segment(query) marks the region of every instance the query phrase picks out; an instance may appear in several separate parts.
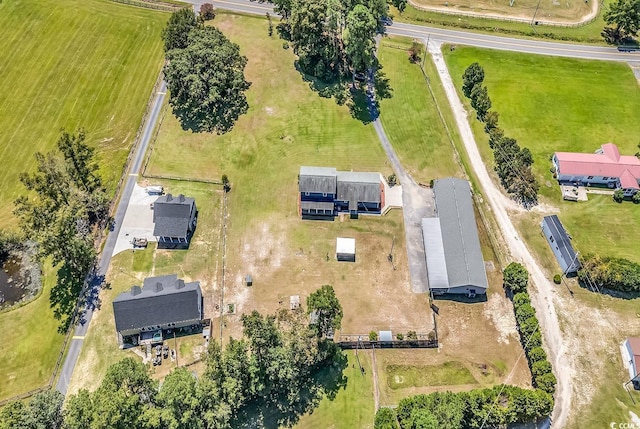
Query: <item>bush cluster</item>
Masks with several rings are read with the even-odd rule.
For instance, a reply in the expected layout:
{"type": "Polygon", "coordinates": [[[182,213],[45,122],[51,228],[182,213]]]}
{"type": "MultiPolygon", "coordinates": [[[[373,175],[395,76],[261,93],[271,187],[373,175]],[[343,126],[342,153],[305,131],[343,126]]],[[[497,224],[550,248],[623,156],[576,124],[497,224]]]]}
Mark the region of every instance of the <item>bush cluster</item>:
{"type": "Polygon", "coordinates": [[[626,259],[613,257],[601,257],[597,255],[587,254],[582,262],[582,267],[578,273],[579,278],[581,281],[590,283],[594,282],[597,286],[622,292],[636,293],[640,292],[640,265],[632,261],[626,259]]]}
{"type": "Polygon", "coordinates": [[[539,324],[535,310],[531,304],[529,295],[527,291],[528,279],[528,272],[521,264],[512,262],[505,269],[503,273],[503,285],[514,294],[512,300],[520,337],[532,375],[532,382],[535,387],[551,395],[555,392],[556,384],[556,378],[552,371],[552,367],[542,346],[542,338],[539,329],[539,324]]]}
{"type": "Polygon", "coordinates": [[[541,390],[532,390],[524,389],[514,386],[500,385],[489,388],[456,393],[448,392],[437,392],[427,395],[423,394],[403,399],[396,410],[381,408],[376,415],[374,427],[378,429],[388,429],[403,428],[473,429],[480,428],[484,421],[484,427],[502,427],[510,424],[527,423],[550,414],[553,406],[553,400],[551,395],[541,390]]]}
{"type": "Polygon", "coordinates": [[[503,187],[517,201],[526,206],[531,206],[537,204],[537,194],[539,186],[531,170],[533,159],[532,155],[528,148],[521,148],[515,139],[505,136],[503,130],[498,127],[499,113],[490,110],[492,105],[486,86],[482,85],[484,78],[484,70],[476,61],[466,69],[463,75],[463,84],[462,89],[465,96],[470,99],[471,105],[475,110],[477,119],[485,123],[484,131],[489,135],[489,144],[494,153],[495,169],[503,187]]]}

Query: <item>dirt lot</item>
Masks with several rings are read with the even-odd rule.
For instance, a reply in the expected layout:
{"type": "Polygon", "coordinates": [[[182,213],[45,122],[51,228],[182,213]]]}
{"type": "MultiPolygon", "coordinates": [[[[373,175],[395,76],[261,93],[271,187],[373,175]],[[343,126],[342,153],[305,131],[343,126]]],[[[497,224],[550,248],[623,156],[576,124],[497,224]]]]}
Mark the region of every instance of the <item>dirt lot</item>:
{"type": "Polygon", "coordinates": [[[434,327],[427,294],[413,294],[410,287],[403,227],[402,212],[394,209],[384,217],[361,216],[358,220],[341,217],[333,221],[316,221],[274,218],[255,223],[242,233],[230,229],[227,253],[226,283],[224,295],[225,309],[229,303],[235,304],[236,314],[225,316],[226,326],[222,337],[240,336],[240,314],[256,309],[263,313],[272,313],[281,308],[289,308],[291,295],[299,295],[302,305],[309,294],[324,284],[333,285],[344,310],[342,333],[367,334],[372,330],[391,330],[397,332],[414,331],[428,333],[434,327]],[[338,262],[335,257],[336,237],[356,238],[356,263],[338,262]],[[248,274],[253,275],[253,287],[244,286],[244,278],[248,274]],[[387,258],[393,242],[393,265],[387,258]]]}
{"type": "Polygon", "coordinates": [[[512,6],[510,1],[506,0],[499,1],[491,0],[410,0],[411,4],[419,8],[447,13],[453,13],[515,20],[530,21],[535,17],[535,21],[549,23],[576,23],[587,22],[593,18],[597,12],[599,2],[586,2],[582,0],[515,0],[512,6]]]}

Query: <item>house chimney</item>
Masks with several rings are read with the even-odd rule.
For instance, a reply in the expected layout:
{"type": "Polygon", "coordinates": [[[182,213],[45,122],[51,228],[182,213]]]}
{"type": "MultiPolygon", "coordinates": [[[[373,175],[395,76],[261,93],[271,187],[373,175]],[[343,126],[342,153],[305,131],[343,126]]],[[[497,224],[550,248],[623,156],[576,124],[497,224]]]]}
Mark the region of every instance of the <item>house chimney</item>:
{"type": "Polygon", "coordinates": [[[181,202],[181,203],[185,201],[185,196],[182,194],[180,194],[178,198],[179,202],[181,202]]]}
{"type": "Polygon", "coordinates": [[[166,195],[166,201],[168,202],[173,200],[173,198],[172,193],[171,195],[170,193],[166,195]]]}
{"type": "Polygon", "coordinates": [[[180,279],[176,282],[175,288],[177,289],[181,289],[185,287],[185,285],[184,280],[180,279]]]}
{"type": "Polygon", "coordinates": [[[158,282],[157,282],[154,287],[154,292],[159,292],[163,290],[163,286],[162,283],[158,282]]]}
{"type": "Polygon", "coordinates": [[[133,286],[130,291],[132,296],[134,296],[139,295],[142,291],[141,287],[139,286],[133,286]]]}

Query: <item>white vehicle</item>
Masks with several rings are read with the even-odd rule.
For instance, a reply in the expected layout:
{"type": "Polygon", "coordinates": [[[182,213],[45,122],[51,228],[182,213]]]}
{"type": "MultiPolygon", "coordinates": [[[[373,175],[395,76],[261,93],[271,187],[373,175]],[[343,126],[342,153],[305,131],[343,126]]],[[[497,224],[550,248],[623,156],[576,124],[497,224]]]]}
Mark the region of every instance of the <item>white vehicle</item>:
{"type": "Polygon", "coordinates": [[[149,186],[146,188],[146,192],[150,195],[160,195],[164,194],[164,188],[161,186],[149,186]]]}

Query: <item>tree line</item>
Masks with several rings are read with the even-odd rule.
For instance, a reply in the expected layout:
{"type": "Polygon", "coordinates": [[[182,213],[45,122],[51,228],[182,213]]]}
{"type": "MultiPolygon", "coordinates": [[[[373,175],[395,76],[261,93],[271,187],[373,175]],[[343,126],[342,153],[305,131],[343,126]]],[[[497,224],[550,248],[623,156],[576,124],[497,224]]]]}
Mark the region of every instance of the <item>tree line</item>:
{"type": "Polygon", "coordinates": [[[204,359],[205,369],[199,377],[184,367],[174,369],[161,384],[149,377],[148,366],[133,358],[126,358],[110,366],[99,387],[93,392],[84,389],[69,398],[63,409],[63,396],[56,392],[47,392],[35,396],[28,405],[21,402],[13,402],[0,411],[0,429],[57,429],[130,428],[151,429],[162,428],[227,429],[242,426],[292,427],[300,416],[315,408],[323,396],[333,397],[347,382],[342,373],[348,360],[333,341],[326,339],[325,332],[341,326],[342,308],[332,287],[327,285],[311,294],[307,302],[307,310],[282,310],[272,315],[262,315],[256,311],[242,316],[243,335],[241,339],[230,339],[224,349],[214,340],[210,340],[204,359]],[[309,324],[310,313],[316,314],[317,323],[309,324]]]}
{"type": "Polygon", "coordinates": [[[581,262],[582,266],[578,273],[579,278],[583,284],[590,284],[594,283],[600,288],[605,288],[617,291],[629,293],[640,293],[640,264],[634,262],[626,259],[609,256],[601,256],[593,254],[587,254],[581,262]]]}
{"type": "Polygon", "coordinates": [[[489,138],[489,146],[493,151],[495,164],[494,168],[504,189],[517,201],[527,207],[537,204],[537,194],[539,186],[531,168],[534,161],[529,148],[520,148],[516,140],[505,135],[504,130],[498,126],[499,113],[491,110],[492,104],[487,87],[482,85],[485,76],[484,70],[476,61],[464,71],[462,90],[465,96],[470,99],[471,106],[475,109],[477,119],[485,123],[484,130],[489,138]]]}
{"type": "Polygon", "coordinates": [[[60,322],[59,331],[64,332],[73,321],[75,307],[86,277],[96,262],[95,239],[108,214],[109,199],[98,172],[94,149],[85,144],[86,134],[81,128],[75,135],[63,130],[56,144],[57,150],[43,154],[39,152],[35,155],[37,165],[35,173],[21,173],[20,180],[28,192],[16,198],[14,213],[18,219],[22,233],[26,239],[35,241],[38,245],[38,261],[48,258],[57,271],[57,280],[51,291],[50,304],[55,316],[60,322]]]}
{"type": "Polygon", "coordinates": [[[530,390],[508,385],[498,385],[487,389],[475,389],[468,392],[439,392],[417,395],[403,399],[395,410],[390,408],[380,408],[376,414],[374,425],[374,429],[471,429],[504,427],[511,424],[528,423],[549,415],[553,407],[553,398],[547,393],[540,390],[530,390]]]}
{"type": "Polygon", "coordinates": [[[539,324],[535,310],[531,304],[530,297],[527,291],[529,279],[529,273],[522,264],[512,262],[503,270],[503,284],[506,290],[511,291],[516,320],[521,341],[532,376],[532,383],[534,387],[552,395],[555,393],[557,380],[552,371],[552,367],[542,346],[542,338],[539,328],[539,324]]]}
{"type": "Polygon", "coordinates": [[[302,72],[326,83],[332,83],[352,76],[356,73],[365,72],[375,65],[374,51],[375,47],[374,38],[378,30],[382,30],[381,19],[386,16],[388,7],[385,0],[265,0],[274,5],[274,10],[282,17],[282,21],[278,26],[281,36],[292,43],[294,52],[298,57],[297,66],[302,72]]]}
{"type": "Polygon", "coordinates": [[[204,23],[205,19],[212,19],[216,16],[212,8],[204,4],[200,20],[190,8],[184,8],[172,14],[162,34],[166,62],[163,70],[169,93],[169,102],[183,129],[198,132],[215,132],[221,135],[231,130],[239,117],[249,110],[245,92],[250,86],[243,73],[248,59],[240,54],[239,46],[227,39],[221,31],[204,23]]]}

